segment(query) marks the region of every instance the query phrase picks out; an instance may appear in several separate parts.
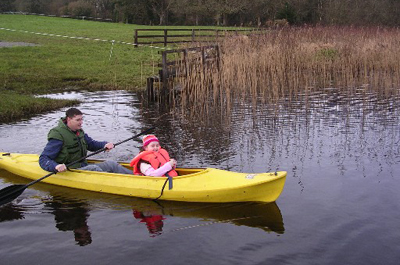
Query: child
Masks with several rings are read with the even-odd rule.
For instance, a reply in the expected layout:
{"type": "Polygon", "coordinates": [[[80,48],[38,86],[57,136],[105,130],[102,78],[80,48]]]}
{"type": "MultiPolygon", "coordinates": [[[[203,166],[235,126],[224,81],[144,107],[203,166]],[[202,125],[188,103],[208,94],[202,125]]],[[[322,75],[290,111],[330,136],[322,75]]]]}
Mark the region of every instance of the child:
{"type": "Polygon", "coordinates": [[[160,147],[159,141],[155,135],[147,135],[143,137],[143,151],[138,154],[135,158],[133,158],[130,164],[133,168],[133,173],[136,175],[154,176],[156,177],[165,176],[169,176],[173,177],[178,175],[174,169],[177,163],[175,159],[170,159],[168,152],[164,149],[160,147]]]}

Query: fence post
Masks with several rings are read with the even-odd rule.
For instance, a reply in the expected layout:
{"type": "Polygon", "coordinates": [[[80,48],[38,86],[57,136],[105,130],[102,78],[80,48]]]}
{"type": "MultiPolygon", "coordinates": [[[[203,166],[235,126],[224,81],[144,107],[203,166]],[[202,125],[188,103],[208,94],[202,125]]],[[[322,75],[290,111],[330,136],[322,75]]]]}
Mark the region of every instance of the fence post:
{"type": "Polygon", "coordinates": [[[196,30],[192,29],[192,42],[196,41],[195,40],[195,31],[196,30]]]}
{"type": "Polygon", "coordinates": [[[167,38],[168,34],[167,36],[168,32],[167,34],[167,29],[164,29],[164,47],[168,46],[167,45],[167,38]]]}
{"type": "Polygon", "coordinates": [[[220,51],[218,43],[217,45],[214,46],[214,47],[216,51],[217,63],[217,68],[219,72],[220,70],[220,51]]]}
{"type": "Polygon", "coordinates": [[[154,78],[152,77],[148,77],[147,80],[147,89],[148,101],[153,101],[155,100],[154,87],[154,78]]]}
{"type": "Polygon", "coordinates": [[[185,76],[187,79],[189,71],[188,66],[188,53],[187,49],[184,49],[183,54],[184,55],[183,58],[184,62],[185,76]]]}
{"type": "Polygon", "coordinates": [[[134,34],[134,45],[135,43],[134,47],[137,48],[138,46],[138,29],[135,29],[134,34]]]}
{"type": "Polygon", "coordinates": [[[205,53],[205,47],[201,47],[201,60],[202,64],[203,76],[205,76],[205,66],[206,62],[205,53]]]}
{"type": "Polygon", "coordinates": [[[168,73],[167,56],[167,51],[163,51],[162,54],[162,87],[163,85],[162,92],[162,93],[164,97],[167,93],[168,85],[168,73]]]}

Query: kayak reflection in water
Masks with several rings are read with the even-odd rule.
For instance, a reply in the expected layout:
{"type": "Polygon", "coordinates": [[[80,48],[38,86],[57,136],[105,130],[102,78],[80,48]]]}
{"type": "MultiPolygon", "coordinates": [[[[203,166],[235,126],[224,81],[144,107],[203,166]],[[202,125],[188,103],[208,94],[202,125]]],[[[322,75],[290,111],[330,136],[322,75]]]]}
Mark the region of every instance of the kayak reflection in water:
{"type": "Polygon", "coordinates": [[[87,219],[89,216],[89,211],[87,208],[87,204],[83,202],[71,200],[67,201],[64,197],[62,201],[53,198],[53,201],[46,201],[45,205],[49,207],[54,211],[51,212],[55,215],[56,227],[61,231],[73,231],[75,240],[79,246],[85,246],[91,244],[92,240],[90,231],[87,223],[87,219]]]}
{"type": "Polygon", "coordinates": [[[134,210],[133,211],[133,215],[136,219],[140,219],[140,223],[145,223],[149,232],[152,237],[157,236],[162,234],[163,222],[166,218],[165,218],[161,215],[156,215],[146,214],[142,212],[134,210]]]}

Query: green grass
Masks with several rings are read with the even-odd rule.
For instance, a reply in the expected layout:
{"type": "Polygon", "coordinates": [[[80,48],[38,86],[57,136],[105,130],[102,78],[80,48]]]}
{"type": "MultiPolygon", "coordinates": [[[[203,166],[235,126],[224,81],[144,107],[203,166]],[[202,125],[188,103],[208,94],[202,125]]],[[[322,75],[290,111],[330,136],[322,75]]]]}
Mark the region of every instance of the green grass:
{"type": "MultiPolygon", "coordinates": [[[[125,24],[95,22],[62,18],[27,15],[0,15],[0,27],[16,30],[14,31],[0,30],[0,40],[4,42],[24,42],[37,44],[37,46],[13,47],[0,48],[0,96],[9,91],[14,92],[12,98],[16,99],[21,95],[29,95],[59,92],[66,89],[105,90],[115,89],[138,90],[144,89],[146,78],[157,73],[158,69],[157,65],[161,59],[160,50],[148,47],[142,47],[136,48],[132,45],[117,43],[112,45],[111,40],[133,42],[133,36],[135,28],[166,28],[125,24]],[[88,40],[81,40],[51,36],[44,36],[21,31],[35,32],[107,40],[107,42],[88,40]],[[110,59],[111,48],[113,53],[110,59]]],[[[9,109],[14,107],[7,108],[0,108],[0,122],[4,122],[4,117],[18,117],[15,113],[22,113],[16,109],[8,114],[9,109]]],[[[41,104],[50,104],[51,100],[45,101],[33,99],[41,104]]],[[[5,105],[4,98],[0,97],[0,104],[5,105]]],[[[190,28],[188,27],[176,26],[167,28],[190,28]]],[[[148,32],[143,34],[154,34],[154,32],[148,32]]],[[[207,27],[211,30],[216,27],[207,27]]]]}
{"type": "Polygon", "coordinates": [[[317,58],[322,59],[324,59],[333,60],[339,56],[339,54],[338,50],[331,48],[324,48],[320,50],[316,53],[317,58]]]}
{"type": "MultiPolygon", "coordinates": [[[[0,64],[0,88],[27,93],[45,93],[56,90],[61,90],[66,87],[74,86],[97,89],[101,88],[108,89],[116,86],[125,89],[138,89],[144,86],[144,79],[140,75],[151,75],[153,70],[151,66],[153,63],[157,64],[159,57],[156,50],[144,47],[138,48],[129,45],[89,40],[76,40],[67,38],[36,35],[31,33],[15,32],[0,30],[0,40],[14,42],[25,42],[34,43],[38,45],[34,47],[9,47],[0,49],[0,60],[5,63],[0,64]],[[113,53],[110,60],[110,49],[113,48],[113,53]]],[[[132,42],[134,25],[114,24],[58,18],[16,15],[0,15],[0,26],[6,28],[64,35],[94,38],[132,42]]]]}
{"type": "Polygon", "coordinates": [[[66,106],[70,106],[74,105],[79,102],[75,100],[57,100],[46,98],[42,98],[25,95],[18,95],[13,92],[2,92],[0,100],[0,122],[11,122],[23,118],[27,118],[31,116],[36,113],[41,113],[57,109],[66,106]]]}

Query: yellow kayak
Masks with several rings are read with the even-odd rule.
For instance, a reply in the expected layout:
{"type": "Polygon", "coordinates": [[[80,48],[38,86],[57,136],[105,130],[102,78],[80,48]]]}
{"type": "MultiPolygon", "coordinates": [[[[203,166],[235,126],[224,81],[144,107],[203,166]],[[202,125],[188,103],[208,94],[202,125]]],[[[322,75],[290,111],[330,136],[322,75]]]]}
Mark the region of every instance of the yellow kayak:
{"type": "MultiPolygon", "coordinates": [[[[112,194],[145,198],[176,201],[221,203],[254,201],[263,202],[275,202],[283,190],[287,172],[282,171],[267,173],[241,173],[211,168],[177,168],[178,176],[173,178],[171,190],[168,185],[164,186],[168,179],[164,177],[153,177],[79,170],[73,170],[55,174],[40,181],[45,183],[79,189],[112,194]]],[[[0,153],[0,168],[22,177],[34,180],[38,179],[49,173],[40,168],[38,162],[39,156],[35,154],[0,153]]],[[[128,163],[120,163],[125,167],[130,168],[128,163]]],[[[89,160],[89,164],[101,161],[89,160]]]]}

